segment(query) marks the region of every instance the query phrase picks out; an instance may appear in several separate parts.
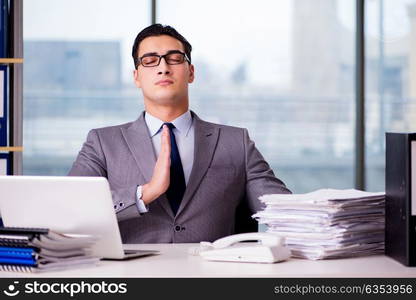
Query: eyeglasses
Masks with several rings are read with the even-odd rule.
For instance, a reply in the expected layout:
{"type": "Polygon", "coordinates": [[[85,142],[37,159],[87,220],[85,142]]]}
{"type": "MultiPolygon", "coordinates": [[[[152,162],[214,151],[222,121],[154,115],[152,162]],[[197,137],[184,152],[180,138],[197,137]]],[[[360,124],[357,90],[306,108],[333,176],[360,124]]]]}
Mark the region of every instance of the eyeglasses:
{"type": "Polygon", "coordinates": [[[186,54],[182,52],[175,50],[176,51],[171,51],[164,55],[148,54],[146,54],[141,57],[139,57],[139,64],[137,65],[141,65],[140,64],[145,67],[154,67],[159,65],[163,57],[168,65],[174,65],[181,64],[187,61],[190,63],[190,61],[186,54]]]}

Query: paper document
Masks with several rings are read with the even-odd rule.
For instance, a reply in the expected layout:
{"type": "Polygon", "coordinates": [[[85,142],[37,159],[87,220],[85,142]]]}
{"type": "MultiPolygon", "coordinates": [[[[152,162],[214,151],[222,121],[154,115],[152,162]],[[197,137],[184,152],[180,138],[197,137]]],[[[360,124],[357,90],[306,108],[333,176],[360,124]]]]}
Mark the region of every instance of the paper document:
{"type": "Polygon", "coordinates": [[[261,224],[267,224],[267,231],[285,237],[287,245],[291,250],[294,257],[313,259],[337,258],[384,253],[385,207],[385,194],[364,192],[352,189],[345,190],[327,189],[322,189],[310,193],[302,194],[281,194],[265,195],[258,198],[267,206],[253,216],[261,224]]]}

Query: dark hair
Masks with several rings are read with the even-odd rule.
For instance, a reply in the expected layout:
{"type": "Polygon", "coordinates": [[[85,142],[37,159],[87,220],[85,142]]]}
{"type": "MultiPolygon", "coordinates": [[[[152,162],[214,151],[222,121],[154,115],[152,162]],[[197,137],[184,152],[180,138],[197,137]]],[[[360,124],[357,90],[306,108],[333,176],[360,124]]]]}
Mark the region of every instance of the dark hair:
{"type": "Polygon", "coordinates": [[[191,55],[192,47],[190,43],[180,34],[172,27],[167,25],[158,24],[154,24],[147,27],[140,32],[138,34],[135,39],[132,50],[132,55],[135,67],[136,69],[139,65],[138,54],[139,45],[141,41],[148,37],[154,36],[167,35],[172,37],[180,41],[183,45],[185,53],[191,62],[191,55]]]}

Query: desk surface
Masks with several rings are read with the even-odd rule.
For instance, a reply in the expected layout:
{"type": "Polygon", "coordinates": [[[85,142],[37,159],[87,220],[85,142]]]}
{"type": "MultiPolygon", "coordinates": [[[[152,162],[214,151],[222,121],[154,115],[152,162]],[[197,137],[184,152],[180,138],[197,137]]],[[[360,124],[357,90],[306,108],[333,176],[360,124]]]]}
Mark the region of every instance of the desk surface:
{"type": "Polygon", "coordinates": [[[282,263],[268,264],[221,262],[204,261],[201,257],[188,254],[188,248],[198,246],[198,244],[142,244],[138,245],[126,245],[126,249],[160,250],[160,255],[138,258],[126,261],[102,261],[96,266],[61,271],[27,274],[29,273],[0,272],[0,277],[308,277],[411,277],[416,278],[416,268],[406,267],[392,259],[383,255],[344,259],[314,261],[298,259],[291,259],[282,263]]]}

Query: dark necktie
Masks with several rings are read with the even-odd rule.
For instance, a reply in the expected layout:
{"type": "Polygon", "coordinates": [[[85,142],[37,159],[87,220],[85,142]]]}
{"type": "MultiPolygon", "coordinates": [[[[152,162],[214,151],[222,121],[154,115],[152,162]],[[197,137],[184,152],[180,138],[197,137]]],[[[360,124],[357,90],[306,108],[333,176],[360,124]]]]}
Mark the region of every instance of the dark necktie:
{"type": "Polygon", "coordinates": [[[171,157],[170,176],[170,184],[166,193],[168,199],[174,215],[176,215],[182,199],[185,192],[186,187],[184,173],[182,165],[181,160],[173,130],[176,127],[171,123],[165,123],[162,125],[167,125],[169,129],[170,140],[171,148],[171,152],[170,159],[171,157]]]}

